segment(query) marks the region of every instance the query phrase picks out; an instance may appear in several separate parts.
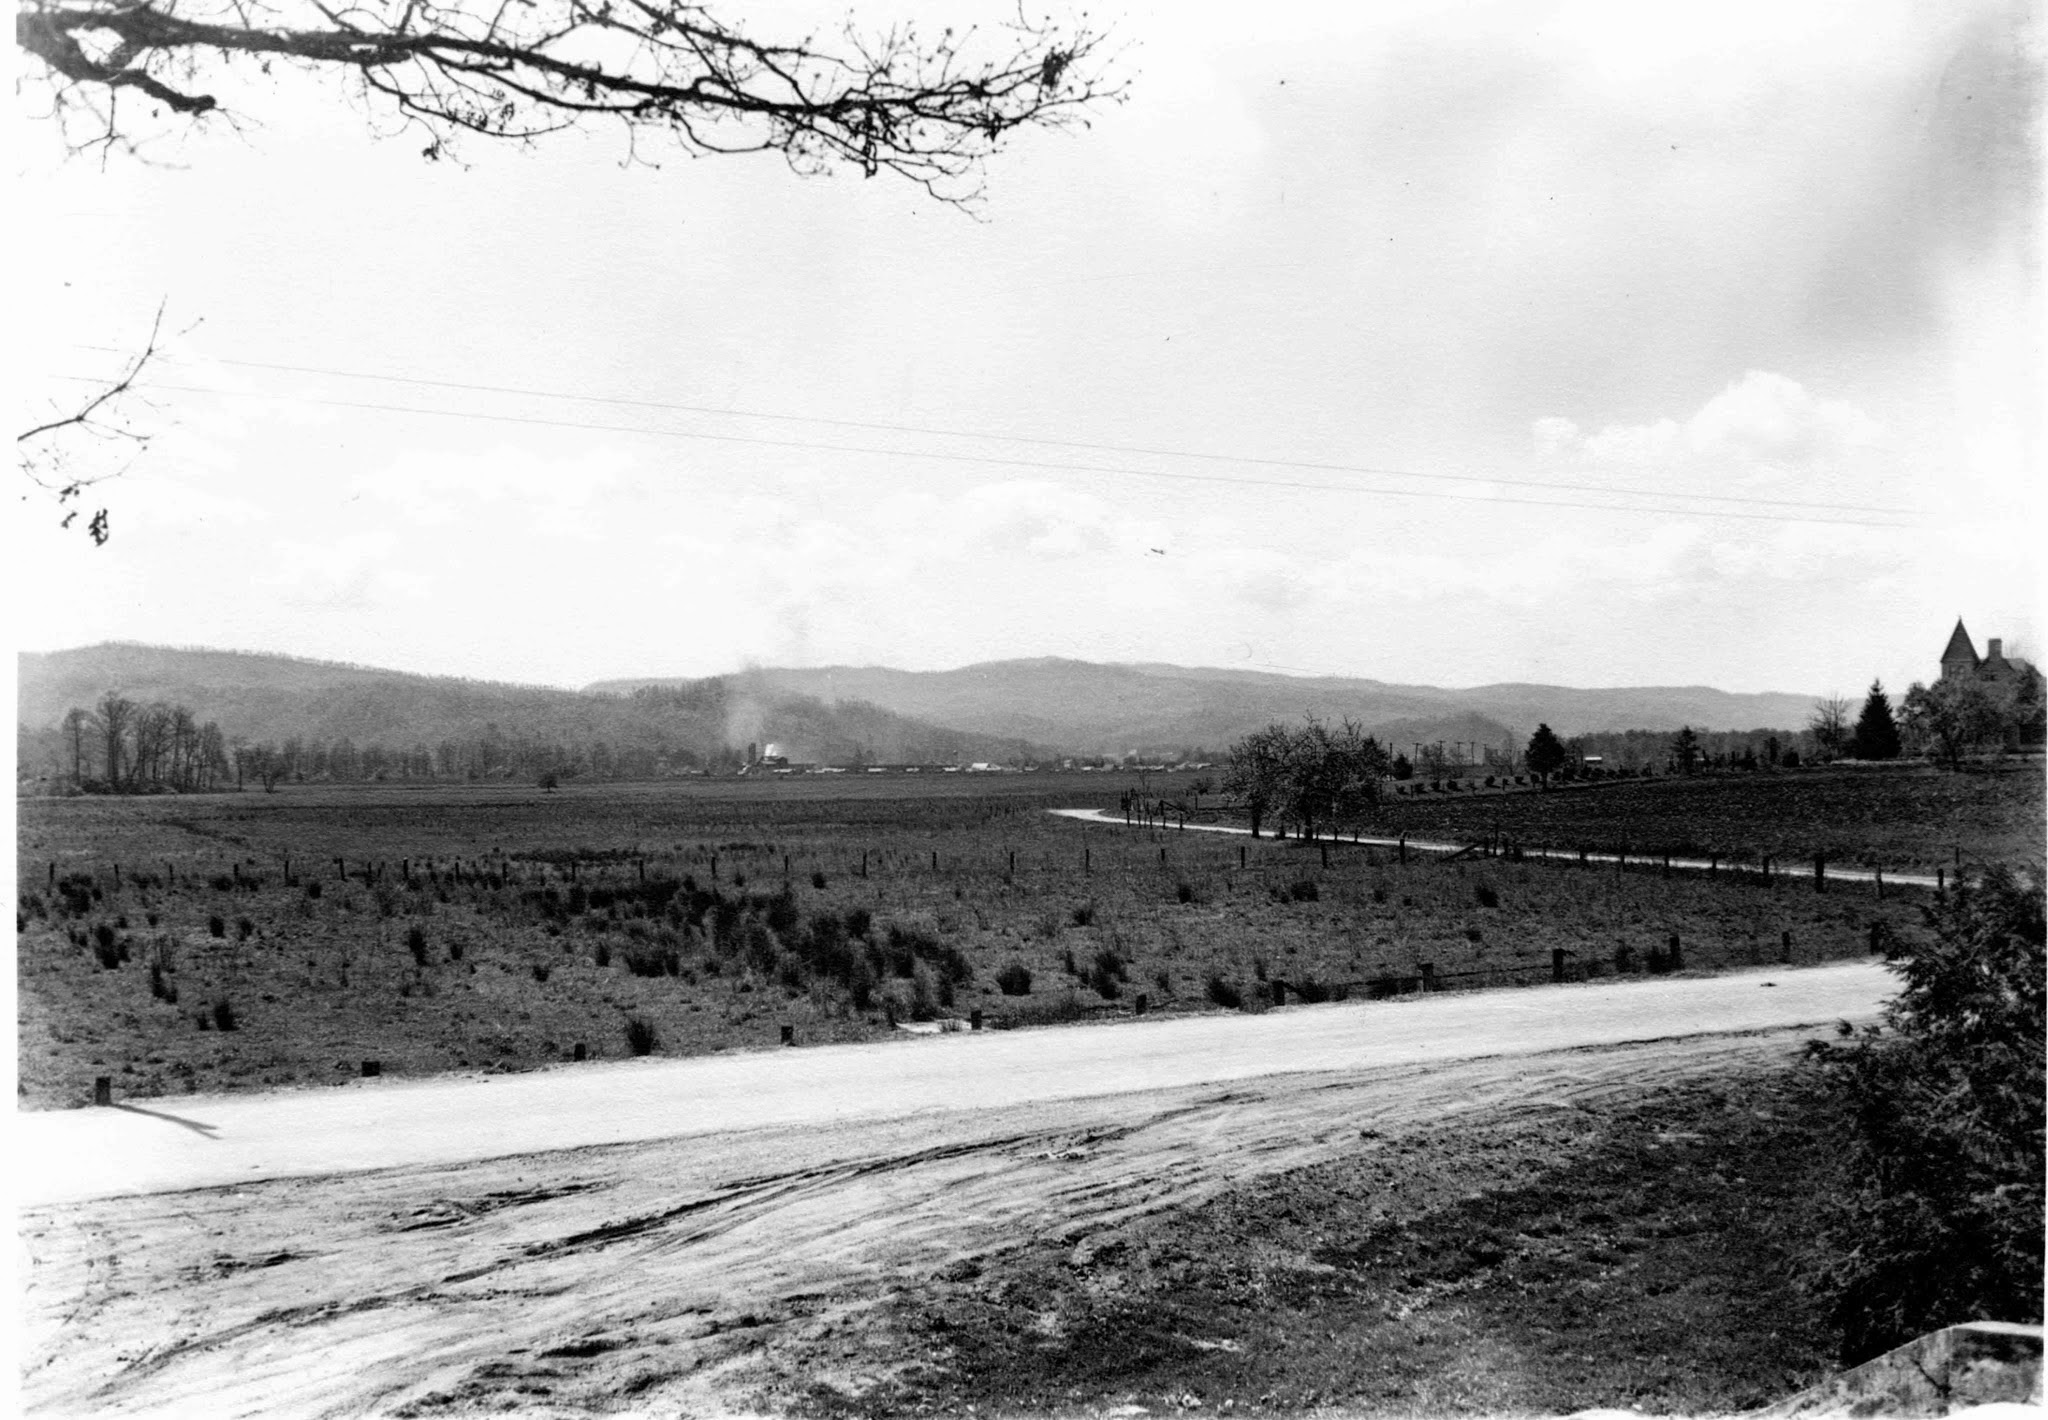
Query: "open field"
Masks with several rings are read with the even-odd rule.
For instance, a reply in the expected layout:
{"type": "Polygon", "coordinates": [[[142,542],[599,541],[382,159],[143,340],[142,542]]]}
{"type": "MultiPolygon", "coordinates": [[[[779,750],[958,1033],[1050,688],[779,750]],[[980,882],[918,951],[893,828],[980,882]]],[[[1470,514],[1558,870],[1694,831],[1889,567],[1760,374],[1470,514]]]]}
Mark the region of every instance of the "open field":
{"type": "Polygon", "coordinates": [[[1383,820],[1400,832],[1480,838],[1495,831],[1532,846],[1697,856],[1719,854],[1724,860],[1754,865],[1766,853],[1794,873],[1817,852],[1846,865],[1929,872],[1998,860],[2039,863],[2044,853],[2044,777],[2039,758],[1951,773],[1922,765],[1810,769],[1619,782],[1554,790],[1402,799],[1388,805],[1383,820]]]}
{"type": "MultiPolygon", "coordinates": [[[[1769,884],[1551,863],[1397,861],[1387,851],[1081,825],[1045,814],[1047,805],[1113,804],[1124,781],[1093,775],[710,781],[587,790],[296,788],[273,794],[21,801],[17,865],[21,1099],[39,1107],[83,1104],[104,1074],[119,1098],[341,1082],[373,1060],[388,1074],[527,1069],[573,1056],[616,1057],[635,1049],[684,1054],[776,1045],[787,1026],[798,1044],[885,1037],[895,1021],[962,1020],[978,1008],[995,1027],[1119,1012],[1257,1010],[1272,1004],[1413,991],[1426,974],[1448,987],[1547,983],[1560,950],[1571,978],[1865,956],[1876,934],[1918,931],[1910,894],[1816,893],[1796,877],[1769,884]]],[[[1501,800],[1627,811],[1667,792],[1698,804],[1694,785],[1659,785],[1501,800]]],[[[1871,805],[1870,821],[1911,807],[1894,794],[1871,805]]]]}

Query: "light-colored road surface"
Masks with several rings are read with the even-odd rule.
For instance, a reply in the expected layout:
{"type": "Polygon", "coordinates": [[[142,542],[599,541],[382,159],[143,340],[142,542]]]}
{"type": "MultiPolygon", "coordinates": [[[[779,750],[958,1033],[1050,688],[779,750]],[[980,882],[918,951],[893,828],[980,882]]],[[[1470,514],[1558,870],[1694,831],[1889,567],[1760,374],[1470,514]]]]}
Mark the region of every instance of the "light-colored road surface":
{"type": "Polygon", "coordinates": [[[384,1168],[447,1164],[546,1151],[780,1126],[822,1126],[941,1110],[987,1110],[1104,1094],[1177,1088],[1291,1072],[1332,1072],[1568,1049],[1712,1032],[1750,1031],[1870,1016],[1894,984],[1877,964],[1849,963],[1808,968],[1466,993],[1239,1014],[1129,1020],[1114,1025],[931,1036],[899,1041],[696,1058],[584,1064],[519,1075],[357,1082],[347,1086],[242,1096],[191,1096],[139,1101],[124,1107],[16,1114],[13,1150],[18,1202],[26,1205],[384,1168]]]}
{"type": "MultiPolygon", "coordinates": [[[[1191,831],[1249,836],[1249,829],[1225,824],[1151,825],[1127,822],[1123,816],[1109,810],[1090,808],[1048,809],[1055,816],[1122,829],[1150,827],[1162,832],[1191,831]]],[[[1870,884],[1880,877],[1889,885],[1936,888],[1942,880],[1933,875],[1822,865],[1825,880],[1870,884]]],[[[1405,844],[1410,850],[1429,853],[1456,853],[1470,848],[1470,842],[1357,836],[1329,841],[1390,848],[1405,844]]],[[[1525,847],[1520,850],[1525,858],[1609,864],[1621,861],[1614,853],[1525,847]]],[[[1755,872],[1754,868],[1700,858],[1671,857],[1668,865],[1674,870],[1693,872],[1755,872]]],[[[1812,863],[1777,861],[1773,867],[1773,875],[1811,880],[1812,863]]],[[[1665,859],[1646,857],[1628,859],[1632,863],[1663,865],[1665,859]]]]}
{"type": "Polygon", "coordinates": [[[1408,1134],[1462,1118],[1475,1147],[1550,1128],[1560,1110],[1785,1058],[1809,1029],[1872,1016],[1893,984],[1876,966],[1845,966],[1453,995],[1377,1003],[679,1061],[572,1067],[529,1076],[381,1084],[243,1098],[185,1098],[153,1114],[100,1109],[19,1118],[14,1164],[40,1203],[20,1214],[22,1392],[29,1414],[55,1416],[722,1415],[780,1411],[784,1399],[821,1380],[856,1393],[877,1378],[846,1345],[899,1291],[1047,1239],[1091,1257],[1141,1220],[1270,1173],[1364,1150],[1399,1150],[1408,1134]]]}

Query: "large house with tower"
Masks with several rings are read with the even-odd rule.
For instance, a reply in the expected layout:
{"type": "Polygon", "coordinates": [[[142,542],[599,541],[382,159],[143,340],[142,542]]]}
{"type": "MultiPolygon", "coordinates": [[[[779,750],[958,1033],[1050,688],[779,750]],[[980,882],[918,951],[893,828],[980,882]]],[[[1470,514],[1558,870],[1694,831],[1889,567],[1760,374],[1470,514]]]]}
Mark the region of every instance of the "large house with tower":
{"type": "Polygon", "coordinates": [[[1973,682],[1983,687],[2005,709],[2007,724],[2004,735],[2007,748],[2037,749],[2048,737],[2048,726],[2043,720],[2044,678],[2040,670],[2023,658],[2005,656],[2001,638],[1990,638],[1985,656],[1979,657],[1960,617],[1941,657],[1940,683],[1973,682]]]}
{"type": "Polygon", "coordinates": [[[1980,658],[1960,617],[1941,657],[1941,680],[1976,680],[1988,689],[2000,690],[2017,689],[2023,682],[2032,681],[2039,692],[2042,673],[2025,659],[2005,657],[2001,638],[1989,638],[1986,654],[1980,658]]]}

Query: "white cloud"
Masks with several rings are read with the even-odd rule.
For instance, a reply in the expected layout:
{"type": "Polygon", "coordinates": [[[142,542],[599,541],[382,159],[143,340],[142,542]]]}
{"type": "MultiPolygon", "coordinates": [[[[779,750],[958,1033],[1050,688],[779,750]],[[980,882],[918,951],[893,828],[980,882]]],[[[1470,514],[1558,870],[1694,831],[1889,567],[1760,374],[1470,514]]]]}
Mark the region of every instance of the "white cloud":
{"type": "Polygon", "coordinates": [[[1766,483],[1808,473],[1836,471],[1885,442],[1884,427],[1849,401],[1817,396],[1796,381],[1779,374],[1753,370],[1736,379],[1683,421],[1669,417],[1637,424],[1611,424],[1583,437],[1574,421],[1560,417],[1539,418],[1532,426],[1532,440],[1539,454],[1552,458],[1583,456],[1595,464],[1622,469],[1682,471],[1729,479],[1740,485],[1766,483]]]}

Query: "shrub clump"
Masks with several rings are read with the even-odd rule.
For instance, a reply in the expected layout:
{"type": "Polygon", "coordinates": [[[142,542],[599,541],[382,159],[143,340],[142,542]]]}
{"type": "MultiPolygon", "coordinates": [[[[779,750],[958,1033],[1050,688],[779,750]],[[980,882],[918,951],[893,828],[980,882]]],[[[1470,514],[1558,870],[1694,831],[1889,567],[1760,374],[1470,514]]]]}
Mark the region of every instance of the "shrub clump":
{"type": "Polygon", "coordinates": [[[1205,990],[1208,1000],[1217,1005],[1229,1009],[1241,1009],[1243,1005],[1243,995],[1234,984],[1227,981],[1218,974],[1213,973],[1206,979],[1205,990]]]}
{"type": "Polygon", "coordinates": [[[1020,962],[1012,961],[998,971],[995,980],[1000,991],[1007,996],[1021,996],[1030,994],[1032,983],[1032,972],[1020,962]]]}
{"type": "Polygon", "coordinates": [[[653,1052],[659,1044],[657,1033],[653,1025],[643,1018],[635,1016],[627,1018],[624,1029],[629,1050],[634,1056],[645,1056],[653,1052]]]}
{"type": "Polygon", "coordinates": [[[1843,1024],[1844,1044],[1813,1043],[1808,1053],[1828,1094],[1842,1107],[1849,1134],[1844,1176],[1852,1185],[1823,1231],[1820,1284],[1833,1293],[1844,1364],[1854,1364],[1957,1318],[2037,1320],[2043,1306],[2044,1052],[2048,1052],[2048,944],[2042,883],[1994,865],[1977,888],[1956,890],[1923,911],[1932,934],[1913,941],[1898,933],[1886,948],[1888,964],[1904,983],[1879,1025],[1855,1033],[1843,1024]]]}

